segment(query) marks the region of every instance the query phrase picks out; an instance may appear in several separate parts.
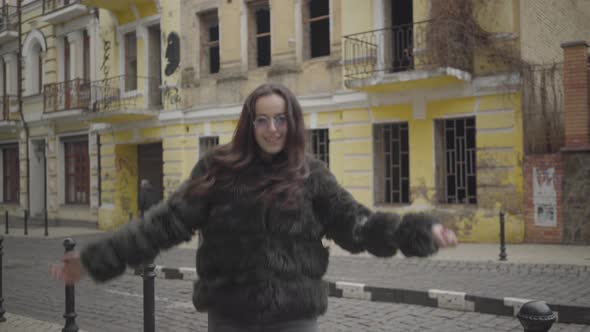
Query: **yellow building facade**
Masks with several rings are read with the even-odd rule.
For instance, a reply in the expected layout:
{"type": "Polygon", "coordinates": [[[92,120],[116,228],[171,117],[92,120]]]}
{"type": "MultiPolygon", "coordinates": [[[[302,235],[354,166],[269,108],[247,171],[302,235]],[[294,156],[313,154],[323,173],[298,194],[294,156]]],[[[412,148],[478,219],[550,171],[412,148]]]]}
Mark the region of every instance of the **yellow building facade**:
{"type": "MultiPolygon", "coordinates": [[[[23,113],[28,126],[25,130],[18,112],[10,112],[0,128],[0,147],[19,147],[19,202],[1,204],[17,214],[40,203],[38,183],[39,167],[34,151],[46,150],[48,213],[55,219],[88,220],[102,229],[113,229],[137,215],[138,181],[148,179],[165,197],[189,176],[192,167],[208,149],[231,140],[244,99],[255,87],[266,82],[282,82],[296,93],[304,109],[309,151],[327,162],[338,179],[357,199],[373,209],[400,212],[429,211],[458,232],[461,241],[497,242],[499,210],[506,211],[507,241],[522,242],[524,234],[523,209],[523,132],[521,79],[516,59],[537,62],[559,61],[559,41],[586,38],[578,24],[564,23],[559,15],[540,15],[540,8],[555,7],[557,13],[575,16],[590,12],[584,1],[562,2],[547,1],[539,8],[537,0],[468,1],[392,0],[231,0],[89,0],[71,1],[24,1],[21,22],[23,113]],[[85,153],[81,142],[86,142],[87,164],[87,178],[67,168],[68,162],[85,153]],[[554,25],[562,27],[552,40],[550,31],[540,39],[537,30],[554,25]],[[43,93],[35,93],[37,78],[42,79],[43,93]]],[[[0,34],[0,51],[5,63],[3,76],[17,81],[18,38],[10,31],[0,34]]],[[[16,95],[16,82],[5,89],[4,95],[16,95]]]]}
{"type": "Polygon", "coordinates": [[[81,5],[77,2],[49,1],[4,1],[2,5],[2,32],[0,32],[1,75],[3,102],[3,115],[0,128],[0,146],[2,150],[3,167],[1,208],[13,216],[22,217],[26,213],[28,218],[42,220],[46,211],[49,220],[64,220],[95,224],[98,213],[98,172],[97,135],[85,118],[89,93],[89,82],[95,78],[93,50],[93,44],[97,41],[98,21],[92,9],[81,5]],[[17,152],[17,160],[12,152],[17,152]]]}

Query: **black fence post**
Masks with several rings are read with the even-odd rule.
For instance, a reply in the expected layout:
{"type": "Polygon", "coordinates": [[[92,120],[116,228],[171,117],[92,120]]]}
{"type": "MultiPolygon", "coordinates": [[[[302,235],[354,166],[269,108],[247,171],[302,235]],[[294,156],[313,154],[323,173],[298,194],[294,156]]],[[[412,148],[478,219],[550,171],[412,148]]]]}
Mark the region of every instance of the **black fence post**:
{"type": "Polygon", "coordinates": [[[8,212],[6,209],[5,214],[5,234],[9,234],[9,225],[8,212]]]}
{"type": "Polygon", "coordinates": [[[3,255],[3,238],[0,234],[0,322],[5,322],[6,318],[4,317],[5,311],[3,307],[3,301],[4,303],[2,288],[3,290],[3,275],[2,277],[3,261],[2,259],[3,255]]]}
{"type": "Polygon", "coordinates": [[[499,260],[501,261],[505,261],[507,260],[507,256],[505,242],[505,213],[501,210],[499,214],[500,222],[500,249],[499,260]]]}
{"type": "MultiPolygon", "coordinates": [[[[75,288],[74,284],[66,284],[65,289],[65,313],[63,316],[65,319],[65,325],[61,332],[77,332],[79,328],[76,324],[75,320],[77,316],[75,309],[75,288]]],[[[76,244],[74,240],[70,238],[64,240],[63,244],[65,248],[65,253],[73,251],[76,244]]]]}
{"type": "Polygon", "coordinates": [[[144,310],[144,332],[155,332],[155,289],[154,285],[155,273],[155,266],[153,261],[148,263],[143,266],[143,288],[144,310]]]}
{"type": "Polygon", "coordinates": [[[28,235],[28,211],[26,210],[24,210],[24,235],[28,235]]]}
{"type": "Polygon", "coordinates": [[[44,235],[47,236],[48,236],[48,214],[46,209],[45,208],[44,215],[44,224],[45,230],[44,235]]]}

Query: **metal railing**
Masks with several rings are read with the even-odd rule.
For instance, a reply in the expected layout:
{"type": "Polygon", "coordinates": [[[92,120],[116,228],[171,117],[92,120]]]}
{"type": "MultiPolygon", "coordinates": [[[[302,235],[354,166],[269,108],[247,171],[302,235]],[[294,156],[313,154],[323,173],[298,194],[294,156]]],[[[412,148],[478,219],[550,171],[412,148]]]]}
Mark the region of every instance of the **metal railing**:
{"type": "Polygon", "coordinates": [[[90,104],[91,96],[90,81],[78,78],[64,82],[46,84],[44,87],[44,113],[76,109],[88,109],[90,104]]]}
{"type": "Polygon", "coordinates": [[[19,117],[17,112],[18,110],[18,100],[16,95],[5,95],[1,96],[2,104],[1,121],[18,120],[19,117]]]}
{"type": "Polygon", "coordinates": [[[123,75],[95,81],[90,81],[78,78],[64,82],[46,84],[44,87],[44,113],[80,109],[95,112],[126,110],[130,110],[142,108],[149,108],[162,105],[162,99],[159,85],[159,81],[154,78],[137,76],[133,77],[123,75]]]}
{"type": "Polygon", "coordinates": [[[11,31],[16,31],[18,28],[18,18],[17,7],[8,5],[0,7],[0,32],[11,31]]]}
{"type": "Polygon", "coordinates": [[[371,78],[379,73],[391,73],[404,71],[450,67],[471,72],[473,68],[474,35],[462,22],[446,19],[437,19],[348,35],[344,37],[344,55],[345,77],[349,79],[356,79],[371,78]]]}
{"type": "Polygon", "coordinates": [[[162,102],[161,93],[159,87],[160,81],[153,77],[121,75],[92,82],[91,87],[92,100],[90,110],[94,112],[112,111],[143,108],[146,104],[148,109],[151,106],[159,106],[162,102]]]}
{"type": "Polygon", "coordinates": [[[43,0],[43,15],[47,14],[66,7],[74,4],[78,4],[82,1],[78,0],[43,0]]]}

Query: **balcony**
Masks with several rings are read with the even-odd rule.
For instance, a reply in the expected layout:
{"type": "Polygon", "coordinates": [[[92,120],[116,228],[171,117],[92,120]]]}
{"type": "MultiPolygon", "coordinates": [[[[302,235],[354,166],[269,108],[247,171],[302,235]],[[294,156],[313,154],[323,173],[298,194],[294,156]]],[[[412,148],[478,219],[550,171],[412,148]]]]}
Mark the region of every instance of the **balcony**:
{"type": "Polygon", "coordinates": [[[109,10],[113,12],[117,16],[121,23],[122,18],[124,21],[128,20],[128,16],[134,12],[134,8],[136,9],[135,13],[139,14],[140,18],[151,16],[158,13],[157,7],[156,5],[157,1],[151,0],[81,0],[82,5],[109,10]]]}
{"type": "Polygon", "coordinates": [[[130,122],[156,118],[158,116],[162,106],[158,80],[148,77],[135,77],[123,75],[93,82],[90,84],[91,94],[91,102],[86,117],[89,122],[109,123],[130,122]]]}
{"type": "Polygon", "coordinates": [[[0,44],[15,40],[18,38],[18,17],[17,8],[13,6],[7,6],[0,7],[0,44]]]}
{"type": "Polygon", "coordinates": [[[44,85],[44,111],[43,118],[47,119],[66,118],[74,118],[80,115],[89,109],[91,97],[91,86],[89,81],[81,79],[75,79],[69,81],[44,85]]]}
{"type": "Polygon", "coordinates": [[[10,127],[14,127],[20,119],[20,116],[18,112],[18,99],[16,95],[5,95],[0,97],[2,102],[1,105],[2,109],[0,121],[0,128],[10,127]]]}
{"type": "Polygon", "coordinates": [[[73,19],[87,14],[90,12],[89,8],[82,4],[80,0],[43,0],[43,20],[51,24],[57,24],[69,21],[73,19]]]}
{"type": "Polygon", "coordinates": [[[344,55],[345,83],[348,88],[378,92],[382,91],[403,90],[421,87],[433,87],[458,83],[470,80],[474,61],[474,37],[461,22],[446,20],[432,20],[349,35],[344,37],[344,55]]]}

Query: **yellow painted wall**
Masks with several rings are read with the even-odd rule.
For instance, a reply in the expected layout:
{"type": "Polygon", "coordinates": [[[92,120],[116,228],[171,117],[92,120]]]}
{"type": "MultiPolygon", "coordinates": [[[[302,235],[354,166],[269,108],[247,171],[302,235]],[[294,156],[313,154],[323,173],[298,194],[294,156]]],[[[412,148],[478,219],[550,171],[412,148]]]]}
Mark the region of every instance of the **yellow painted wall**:
{"type": "Polygon", "coordinates": [[[432,210],[443,222],[456,230],[462,242],[497,242],[498,211],[503,208],[507,213],[507,239],[511,242],[522,242],[524,235],[524,225],[522,213],[523,200],[522,193],[523,182],[522,167],[522,128],[518,95],[496,95],[484,97],[474,97],[428,102],[425,119],[415,119],[411,103],[396,105],[322,113],[318,117],[318,126],[329,128],[330,146],[330,168],[340,182],[360,201],[377,209],[404,213],[415,210],[432,210]],[[478,205],[439,204],[436,199],[434,148],[434,120],[462,115],[471,114],[476,116],[477,135],[476,140],[478,148],[477,157],[478,205]],[[378,123],[397,122],[407,122],[409,128],[411,205],[375,206],[373,199],[373,121],[378,123]]]}
{"type": "Polygon", "coordinates": [[[129,213],[133,213],[133,217],[137,217],[137,201],[138,197],[137,188],[138,179],[137,150],[137,146],[133,144],[117,144],[114,149],[114,156],[110,156],[106,155],[106,150],[102,161],[104,166],[108,171],[103,171],[103,190],[110,191],[110,194],[103,195],[102,202],[108,206],[99,208],[99,228],[107,230],[116,228],[129,220],[129,213]],[[110,166],[114,163],[114,167],[110,166]]]}

